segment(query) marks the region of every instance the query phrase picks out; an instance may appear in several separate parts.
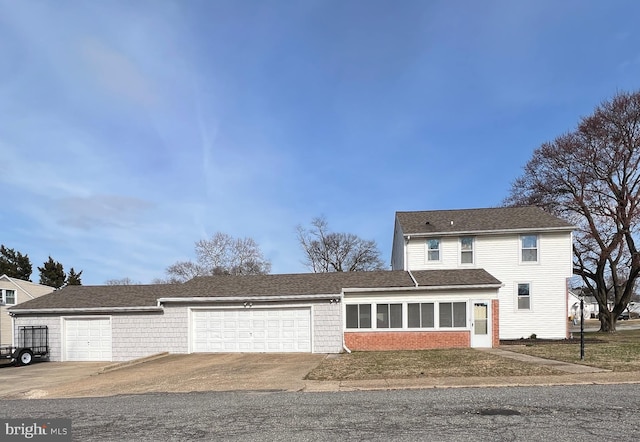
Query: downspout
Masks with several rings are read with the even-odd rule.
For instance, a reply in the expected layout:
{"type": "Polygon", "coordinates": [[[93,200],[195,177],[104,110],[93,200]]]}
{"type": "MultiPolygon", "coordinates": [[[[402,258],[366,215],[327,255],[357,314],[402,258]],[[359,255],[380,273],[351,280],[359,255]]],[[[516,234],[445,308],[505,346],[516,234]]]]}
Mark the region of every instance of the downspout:
{"type": "Polygon", "coordinates": [[[415,287],[418,287],[419,285],[417,281],[410,270],[407,270],[407,271],[409,274],[412,280],[415,285],[415,287]]]}
{"type": "Polygon", "coordinates": [[[407,270],[409,269],[408,260],[408,244],[411,238],[408,234],[405,238],[404,251],[404,269],[407,270]]]}
{"type": "Polygon", "coordinates": [[[341,296],[341,305],[342,305],[341,309],[343,314],[342,316],[343,322],[342,320],[343,325],[342,340],[342,347],[345,352],[349,354],[351,354],[351,350],[347,347],[345,339],[345,323],[346,307],[344,303],[344,291],[342,291],[341,296]]]}
{"type": "Polygon", "coordinates": [[[420,286],[419,285],[417,281],[411,272],[411,271],[408,264],[408,244],[410,240],[410,235],[408,235],[405,239],[405,245],[404,249],[405,255],[405,269],[409,274],[416,288],[417,287],[420,286]]]}

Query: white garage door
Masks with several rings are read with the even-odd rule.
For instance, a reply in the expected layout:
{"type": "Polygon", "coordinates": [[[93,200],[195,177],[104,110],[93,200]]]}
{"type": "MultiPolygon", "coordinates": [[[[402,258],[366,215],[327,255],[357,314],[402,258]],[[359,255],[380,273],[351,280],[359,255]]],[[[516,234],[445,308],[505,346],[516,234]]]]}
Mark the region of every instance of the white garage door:
{"type": "Polygon", "coordinates": [[[70,361],[112,361],[112,346],[111,323],[110,318],[97,318],[95,319],[65,319],[65,360],[70,361]]]}
{"type": "Polygon", "coordinates": [[[310,308],[255,309],[246,309],[193,310],[192,315],[193,337],[193,352],[311,352],[311,319],[310,308]]]}

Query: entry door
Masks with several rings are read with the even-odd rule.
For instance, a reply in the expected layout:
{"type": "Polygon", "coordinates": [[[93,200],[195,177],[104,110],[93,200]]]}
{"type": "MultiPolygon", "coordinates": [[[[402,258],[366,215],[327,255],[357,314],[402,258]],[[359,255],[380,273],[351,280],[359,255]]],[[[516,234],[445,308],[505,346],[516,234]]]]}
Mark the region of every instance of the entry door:
{"type": "Polygon", "coordinates": [[[490,301],[474,301],[472,304],[473,308],[472,317],[472,336],[471,343],[472,347],[492,347],[492,335],[491,324],[490,301]]]}

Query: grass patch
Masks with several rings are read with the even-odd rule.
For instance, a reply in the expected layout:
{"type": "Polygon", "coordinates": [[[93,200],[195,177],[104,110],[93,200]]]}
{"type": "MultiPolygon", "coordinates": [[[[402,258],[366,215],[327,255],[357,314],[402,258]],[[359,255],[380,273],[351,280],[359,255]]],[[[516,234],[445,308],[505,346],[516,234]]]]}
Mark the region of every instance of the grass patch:
{"type": "Polygon", "coordinates": [[[358,380],[415,378],[420,377],[521,376],[552,375],[561,373],[550,368],[525,363],[501,357],[472,349],[440,349],[438,350],[361,352],[354,352],[350,354],[342,354],[334,358],[327,358],[305,377],[310,380],[358,380]]]}
{"type": "Polygon", "coordinates": [[[585,342],[585,361],[580,360],[580,343],[566,344],[542,343],[538,344],[533,341],[528,342],[527,345],[511,345],[503,347],[507,350],[540,357],[573,363],[587,365],[607,369],[618,372],[627,372],[640,371],[640,330],[623,330],[613,333],[585,332],[585,338],[591,342],[585,342]]]}

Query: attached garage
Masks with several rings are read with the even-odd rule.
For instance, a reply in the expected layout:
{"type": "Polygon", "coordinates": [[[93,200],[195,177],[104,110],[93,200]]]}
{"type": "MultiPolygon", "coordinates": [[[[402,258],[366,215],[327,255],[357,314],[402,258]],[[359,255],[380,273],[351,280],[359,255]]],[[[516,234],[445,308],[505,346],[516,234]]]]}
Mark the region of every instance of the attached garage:
{"type": "Polygon", "coordinates": [[[192,352],[311,352],[311,310],[308,306],[299,308],[255,308],[233,309],[193,309],[191,314],[192,322],[192,352]]]}
{"type": "Polygon", "coordinates": [[[69,361],[112,361],[112,343],[111,320],[110,318],[99,317],[101,318],[63,318],[64,342],[64,360],[69,361]]]}
{"type": "Polygon", "coordinates": [[[21,326],[48,326],[50,340],[50,361],[125,361],[160,353],[277,352],[339,353],[346,350],[427,348],[461,346],[497,345],[498,327],[497,293],[500,282],[481,269],[458,269],[454,270],[427,270],[410,273],[405,271],[343,272],[308,274],[229,276],[225,275],[198,277],[186,283],[118,286],[70,286],[11,308],[14,331],[21,326]],[[466,314],[462,324],[447,324],[442,315],[447,304],[462,303],[466,314]],[[432,304],[435,321],[425,320],[427,304],[432,304]],[[486,338],[484,343],[476,342],[479,337],[486,338]]]}

